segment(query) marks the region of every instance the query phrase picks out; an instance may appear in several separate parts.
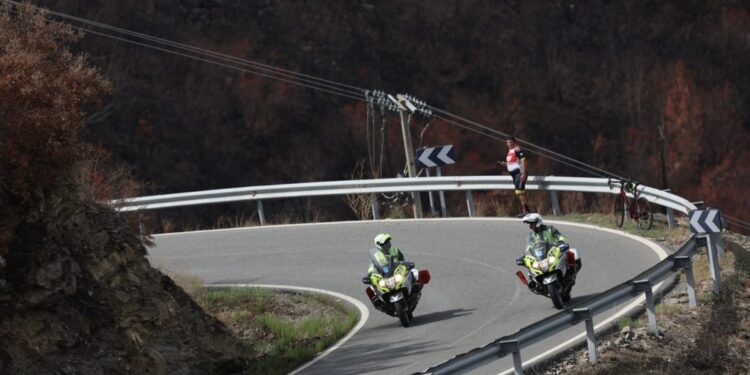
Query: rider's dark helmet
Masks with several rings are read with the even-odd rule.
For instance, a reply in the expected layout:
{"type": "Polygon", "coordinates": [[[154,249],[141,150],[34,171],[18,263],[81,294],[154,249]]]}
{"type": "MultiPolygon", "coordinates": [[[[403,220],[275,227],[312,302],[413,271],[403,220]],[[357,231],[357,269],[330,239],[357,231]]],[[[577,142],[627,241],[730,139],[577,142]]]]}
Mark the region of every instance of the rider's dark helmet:
{"type": "Polygon", "coordinates": [[[377,235],[374,239],[374,243],[377,248],[382,251],[386,251],[390,249],[391,243],[391,236],[386,233],[382,233],[377,235]]]}

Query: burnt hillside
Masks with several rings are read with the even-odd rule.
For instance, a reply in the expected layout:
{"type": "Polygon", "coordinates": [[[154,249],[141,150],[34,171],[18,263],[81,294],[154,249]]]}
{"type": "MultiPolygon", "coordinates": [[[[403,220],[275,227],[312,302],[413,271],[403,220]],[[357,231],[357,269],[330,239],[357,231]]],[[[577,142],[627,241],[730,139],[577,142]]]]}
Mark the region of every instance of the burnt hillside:
{"type": "MultiPolygon", "coordinates": [[[[564,1],[337,1],[321,2],[293,1],[148,0],[135,2],[81,1],[38,1],[34,4],[80,17],[360,87],[415,95],[432,105],[614,173],[634,178],[654,187],[668,187],[680,195],[724,209],[729,215],[744,217],[750,203],[742,194],[750,182],[749,152],[750,137],[750,4],[736,1],[622,1],[614,2],[564,1]]],[[[112,151],[116,159],[132,164],[137,178],[152,183],[148,193],[165,193],[203,189],[350,178],[356,162],[367,158],[367,107],[365,103],[88,34],[80,47],[114,84],[104,110],[88,120],[86,138],[112,151]]],[[[441,121],[434,121],[424,140],[430,145],[455,144],[462,163],[448,168],[446,174],[459,175],[500,173],[494,162],[506,152],[502,143],[441,121]]],[[[393,177],[404,165],[397,117],[387,120],[388,153],[381,174],[393,177]]],[[[531,174],[581,175],[581,171],[538,157],[531,174]]],[[[415,118],[413,128],[415,140],[426,122],[415,118]]]]}

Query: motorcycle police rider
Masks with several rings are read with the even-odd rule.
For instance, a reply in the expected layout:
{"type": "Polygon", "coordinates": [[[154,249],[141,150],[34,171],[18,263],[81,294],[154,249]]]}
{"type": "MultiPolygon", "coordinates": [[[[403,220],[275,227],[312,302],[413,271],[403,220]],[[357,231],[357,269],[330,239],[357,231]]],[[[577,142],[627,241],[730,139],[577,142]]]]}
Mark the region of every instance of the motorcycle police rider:
{"type": "MultiPolygon", "coordinates": [[[[374,244],[379,251],[376,253],[377,261],[381,264],[388,264],[392,259],[394,263],[399,262],[406,263],[411,269],[414,281],[413,288],[411,295],[418,295],[421,287],[418,281],[418,271],[414,266],[413,262],[406,261],[404,256],[400,249],[393,247],[391,242],[392,238],[390,234],[384,233],[380,233],[374,239],[374,244]]],[[[379,272],[374,264],[370,263],[367,273],[367,276],[363,277],[363,282],[369,285],[370,275],[379,272]]],[[[370,296],[371,301],[375,304],[376,301],[370,296]]]]}
{"type": "MultiPolygon", "coordinates": [[[[523,255],[516,260],[516,265],[524,266],[523,260],[524,256],[529,255],[533,256],[531,253],[531,249],[534,243],[539,242],[545,242],[551,245],[559,247],[562,254],[570,248],[566,238],[558,229],[551,225],[544,224],[542,216],[536,213],[528,213],[522,218],[522,222],[528,224],[531,231],[528,236],[527,242],[527,246],[523,255]]],[[[576,260],[576,273],[582,266],[581,259],[576,260]]],[[[529,288],[533,288],[534,281],[529,282],[529,288]]]]}

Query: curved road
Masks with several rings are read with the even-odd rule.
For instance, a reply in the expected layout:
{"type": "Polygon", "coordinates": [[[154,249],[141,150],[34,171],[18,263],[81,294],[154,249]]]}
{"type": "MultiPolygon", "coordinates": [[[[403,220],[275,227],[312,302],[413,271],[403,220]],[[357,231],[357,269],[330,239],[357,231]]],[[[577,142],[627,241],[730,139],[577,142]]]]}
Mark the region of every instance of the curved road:
{"type": "MultiPolygon", "coordinates": [[[[149,256],[154,266],[170,271],[198,276],[207,284],[271,284],[310,287],[333,291],[355,298],[369,307],[370,315],[363,328],[339,348],[303,370],[300,374],[408,374],[422,370],[498,338],[515,332],[520,328],[556,313],[550,300],[529,292],[522,287],[514,273],[520,268],[513,261],[522,253],[528,228],[516,219],[488,218],[397,220],[272,226],[158,235],[149,256]],[[368,252],[374,236],[381,232],[391,233],[394,242],[417,267],[429,269],[432,277],[415,312],[412,327],[402,328],[396,318],[385,315],[371,307],[361,283],[369,261],[368,252]]],[[[565,234],[583,256],[583,267],[573,291],[573,304],[629,279],[658,262],[659,255],[643,241],[608,230],[567,223],[550,221],[565,234]]],[[[472,372],[478,374],[494,374],[512,367],[511,358],[507,357],[472,372]]],[[[546,340],[522,352],[525,361],[554,345],[546,340]]],[[[576,334],[585,330],[579,325],[576,334]]],[[[598,314],[595,323],[602,319],[598,314]]]]}

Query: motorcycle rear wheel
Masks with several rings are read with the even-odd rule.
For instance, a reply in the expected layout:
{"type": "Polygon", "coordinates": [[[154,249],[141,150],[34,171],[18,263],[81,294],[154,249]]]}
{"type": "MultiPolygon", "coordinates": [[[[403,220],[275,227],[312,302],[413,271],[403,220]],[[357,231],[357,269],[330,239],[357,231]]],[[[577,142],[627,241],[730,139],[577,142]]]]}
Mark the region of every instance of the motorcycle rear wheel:
{"type": "Polygon", "coordinates": [[[404,300],[400,300],[395,303],[396,314],[398,317],[402,326],[405,327],[409,327],[411,322],[411,320],[408,314],[408,310],[405,305],[405,301],[404,300]]]}

